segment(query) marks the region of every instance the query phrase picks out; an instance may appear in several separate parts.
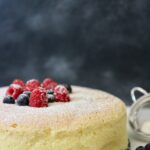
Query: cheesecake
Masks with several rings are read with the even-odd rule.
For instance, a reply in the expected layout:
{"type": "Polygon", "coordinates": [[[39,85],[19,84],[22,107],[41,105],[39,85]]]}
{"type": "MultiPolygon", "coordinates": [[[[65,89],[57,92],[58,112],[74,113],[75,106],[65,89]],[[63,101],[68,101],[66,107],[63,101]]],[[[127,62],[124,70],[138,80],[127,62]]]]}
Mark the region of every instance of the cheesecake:
{"type": "Polygon", "coordinates": [[[125,104],[118,98],[112,95],[102,91],[78,86],[72,86],[72,93],[69,94],[71,100],[67,102],[57,102],[49,103],[47,107],[40,107],[40,108],[25,106],[19,106],[15,104],[8,104],[2,102],[4,98],[8,87],[0,88],[0,149],[3,150],[126,150],[128,143],[127,126],[127,117],[125,104]]]}

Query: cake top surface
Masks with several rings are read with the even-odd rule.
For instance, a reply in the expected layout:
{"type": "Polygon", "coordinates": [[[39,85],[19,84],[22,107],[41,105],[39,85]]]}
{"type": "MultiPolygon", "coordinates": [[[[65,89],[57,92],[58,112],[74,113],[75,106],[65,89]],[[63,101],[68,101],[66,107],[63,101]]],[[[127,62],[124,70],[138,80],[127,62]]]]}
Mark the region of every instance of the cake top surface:
{"type": "Polygon", "coordinates": [[[61,102],[57,103],[50,103],[48,107],[37,108],[25,106],[20,106],[9,104],[3,104],[2,100],[5,94],[7,87],[0,88],[0,127],[5,129],[14,130],[20,130],[18,129],[26,130],[30,129],[35,130],[41,128],[45,129],[50,128],[54,130],[73,130],[79,127],[84,127],[89,125],[93,123],[101,122],[103,124],[114,121],[118,120],[122,117],[126,115],[126,112],[124,104],[120,99],[105,92],[98,90],[87,88],[76,86],[72,86],[73,91],[70,95],[71,101],[66,103],[61,102]]]}

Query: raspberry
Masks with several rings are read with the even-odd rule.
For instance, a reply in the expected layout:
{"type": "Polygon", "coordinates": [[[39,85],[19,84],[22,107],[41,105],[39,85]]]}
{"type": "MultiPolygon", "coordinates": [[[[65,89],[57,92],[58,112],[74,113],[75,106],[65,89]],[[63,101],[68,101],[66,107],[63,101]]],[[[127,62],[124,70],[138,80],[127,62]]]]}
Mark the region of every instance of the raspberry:
{"type": "Polygon", "coordinates": [[[29,100],[29,106],[34,107],[48,107],[48,99],[47,94],[45,89],[41,88],[36,88],[38,89],[34,89],[31,94],[29,100]]]}
{"type": "Polygon", "coordinates": [[[68,90],[64,87],[66,86],[61,85],[57,85],[54,90],[54,95],[57,102],[66,102],[70,101],[70,96],[69,98],[68,90]]]}
{"type": "Polygon", "coordinates": [[[20,85],[16,84],[11,84],[7,90],[6,93],[6,95],[12,96],[14,99],[17,99],[19,95],[23,92],[23,89],[20,85]]]}
{"type": "Polygon", "coordinates": [[[54,90],[54,88],[58,85],[57,82],[56,82],[53,80],[49,78],[45,78],[47,79],[44,79],[43,83],[42,81],[41,87],[45,88],[47,90],[54,90]]]}
{"type": "Polygon", "coordinates": [[[40,86],[40,82],[38,80],[34,79],[27,81],[25,87],[25,91],[31,91],[32,93],[32,91],[40,86]]]}
{"type": "Polygon", "coordinates": [[[20,87],[24,87],[24,85],[25,85],[23,81],[19,79],[15,79],[12,83],[12,84],[16,84],[22,86],[20,87]]]}

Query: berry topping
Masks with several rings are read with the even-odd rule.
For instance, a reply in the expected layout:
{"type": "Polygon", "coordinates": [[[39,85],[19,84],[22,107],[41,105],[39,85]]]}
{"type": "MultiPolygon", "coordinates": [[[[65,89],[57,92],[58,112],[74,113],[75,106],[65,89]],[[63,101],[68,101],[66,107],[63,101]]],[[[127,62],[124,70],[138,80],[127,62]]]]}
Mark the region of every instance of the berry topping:
{"type": "Polygon", "coordinates": [[[145,150],[150,150],[150,143],[149,143],[145,146],[145,150]]]}
{"type": "Polygon", "coordinates": [[[11,84],[9,88],[7,89],[6,94],[7,95],[11,96],[15,99],[17,99],[17,98],[23,91],[23,89],[20,85],[16,84],[11,84]]]}
{"type": "Polygon", "coordinates": [[[29,101],[29,106],[34,107],[48,107],[48,99],[47,94],[45,89],[41,88],[36,88],[38,89],[33,90],[30,96],[29,101]]]}
{"type": "Polygon", "coordinates": [[[137,150],[145,150],[143,146],[140,146],[135,149],[137,150]]]}
{"type": "Polygon", "coordinates": [[[12,104],[16,103],[14,102],[16,101],[12,98],[14,97],[9,96],[6,96],[5,98],[4,96],[3,103],[12,104]]]}
{"type": "Polygon", "coordinates": [[[30,91],[29,91],[24,91],[23,94],[26,94],[29,98],[31,93],[30,91]]]}
{"type": "Polygon", "coordinates": [[[47,94],[54,94],[54,91],[52,90],[47,90],[47,94]]]}
{"type": "Polygon", "coordinates": [[[21,106],[28,106],[26,105],[33,107],[48,107],[48,103],[57,102],[69,102],[70,100],[69,93],[72,93],[72,90],[71,85],[67,84],[63,85],[57,85],[59,84],[55,81],[49,78],[45,78],[41,84],[37,79],[28,80],[25,85],[23,81],[19,79],[15,79],[12,83],[8,88],[6,92],[6,96],[3,100],[3,104],[4,103],[14,104],[16,99],[16,104],[20,105],[21,106]]]}
{"type": "Polygon", "coordinates": [[[23,81],[19,79],[15,79],[12,83],[12,84],[16,84],[22,86],[20,87],[24,87],[24,85],[25,85],[23,81]]]}
{"type": "Polygon", "coordinates": [[[48,102],[50,103],[55,102],[55,98],[54,95],[50,94],[48,94],[48,102]]]}
{"type": "Polygon", "coordinates": [[[61,85],[57,85],[54,90],[54,95],[57,102],[66,102],[70,101],[70,96],[69,98],[68,90],[64,87],[66,86],[61,85]]]}
{"type": "Polygon", "coordinates": [[[42,82],[41,87],[45,88],[47,90],[54,90],[54,88],[58,85],[57,82],[54,81],[54,80],[47,78],[42,82]]]}
{"type": "Polygon", "coordinates": [[[71,85],[67,84],[64,84],[64,85],[70,94],[71,92],[72,94],[72,90],[71,85]]]}
{"type": "Polygon", "coordinates": [[[17,104],[21,106],[25,106],[29,104],[29,99],[28,95],[24,94],[20,94],[18,98],[17,99],[17,104]]]}
{"type": "Polygon", "coordinates": [[[32,93],[32,91],[40,86],[40,82],[38,80],[34,79],[27,81],[25,87],[25,91],[31,91],[32,93]]]}
{"type": "Polygon", "coordinates": [[[10,88],[9,86],[6,92],[6,95],[12,95],[14,93],[14,89],[11,85],[10,88]]]}
{"type": "Polygon", "coordinates": [[[140,146],[135,149],[136,150],[150,150],[150,144],[149,142],[146,146],[145,144],[145,148],[144,146],[140,146]]]}

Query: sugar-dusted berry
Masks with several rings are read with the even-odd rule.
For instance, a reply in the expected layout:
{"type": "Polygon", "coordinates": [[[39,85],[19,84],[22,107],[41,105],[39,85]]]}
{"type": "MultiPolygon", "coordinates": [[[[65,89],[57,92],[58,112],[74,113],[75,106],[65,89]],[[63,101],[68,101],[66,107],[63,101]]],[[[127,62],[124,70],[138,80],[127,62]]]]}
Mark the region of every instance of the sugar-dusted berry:
{"type": "Polygon", "coordinates": [[[137,150],[145,150],[143,146],[140,146],[135,149],[137,150]]]}
{"type": "Polygon", "coordinates": [[[29,98],[31,93],[30,91],[29,91],[24,91],[23,94],[26,94],[29,98]]]}
{"type": "Polygon", "coordinates": [[[54,95],[57,102],[66,102],[70,101],[70,99],[68,91],[65,87],[66,86],[61,85],[57,85],[54,90],[54,95]]]}
{"type": "Polygon", "coordinates": [[[6,95],[12,96],[14,99],[18,99],[17,98],[23,91],[23,89],[20,85],[16,84],[11,84],[8,88],[6,92],[6,95]]]}
{"type": "Polygon", "coordinates": [[[148,143],[147,145],[146,143],[145,150],[150,150],[150,143],[148,143]]]}
{"type": "Polygon", "coordinates": [[[3,100],[3,103],[10,104],[14,104],[15,102],[16,101],[12,98],[14,97],[9,96],[5,96],[3,100]]]}
{"type": "Polygon", "coordinates": [[[53,96],[54,92],[53,90],[52,90],[47,90],[47,94],[52,94],[53,96]]]}
{"type": "Polygon", "coordinates": [[[55,96],[52,94],[48,94],[48,102],[50,103],[55,102],[55,96]]]}
{"type": "Polygon", "coordinates": [[[22,86],[20,87],[24,87],[24,85],[25,85],[23,81],[19,79],[15,79],[12,83],[12,84],[16,84],[22,86]]]}
{"type": "Polygon", "coordinates": [[[34,107],[48,107],[48,99],[46,90],[42,88],[37,88],[33,90],[30,96],[29,101],[29,106],[34,107]]]}
{"type": "Polygon", "coordinates": [[[27,106],[29,103],[29,96],[25,94],[20,94],[18,98],[17,99],[17,104],[20,106],[27,106]]]}
{"type": "Polygon", "coordinates": [[[14,89],[13,86],[10,85],[7,90],[6,93],[6,95],[10,95],[10,96],[14,93],[14,89]]]}
{"type": "Polygon", "coordinates": [[[72,88],[70,84],[64,84],[64,85],[70,94],[71,92],[72,94],[72,88]]]}
{"type": "Polygon", "coordinates": [[[30,79],[32,80],[28,80],[26,83],[25,87],[25,91],[31,91],[32,93],[32,91],[40,86],[40,82],[39,81],[35,79],[30,79]]]}
{"type": "Polygon", "coordinates": [[[57,82],[49,78],[45,78],[47,79],[44,79],[41,85],[41,87],[45,88],[47,90],[54,90],[54,88],[59,84],[57,82]]]}

